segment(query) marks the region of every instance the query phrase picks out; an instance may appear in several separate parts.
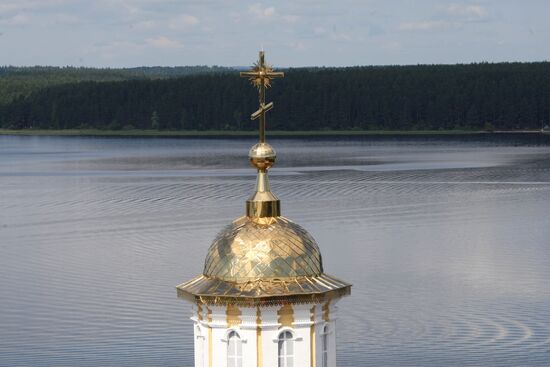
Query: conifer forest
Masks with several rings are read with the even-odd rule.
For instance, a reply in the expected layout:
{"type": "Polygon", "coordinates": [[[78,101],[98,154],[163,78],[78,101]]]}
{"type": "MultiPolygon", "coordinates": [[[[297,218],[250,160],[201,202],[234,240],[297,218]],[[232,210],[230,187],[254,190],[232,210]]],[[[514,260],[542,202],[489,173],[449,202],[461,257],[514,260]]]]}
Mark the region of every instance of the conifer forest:
{"type": "MultiPolygon", "coordinates": [[[[268,118],[268,129],[273,130],[494,130],[537,129],[550,123],[550,62],[530,63],[487,63],[448,65],[378,66],[336,68],[285,68],[285,78],[276,80],[277,88],[268,90],[267,101],[274,101],[275,107],[268,118]]],[[[40,67],[0,67],[0,126],[5,129],[109,129],[206,130],[253,130],[257,125],[248,118],[257,106],[257,95],[247,80],[239,77],[238,68],[210,67],[191,67],[167,68],[99,69],[40,67]]]]}

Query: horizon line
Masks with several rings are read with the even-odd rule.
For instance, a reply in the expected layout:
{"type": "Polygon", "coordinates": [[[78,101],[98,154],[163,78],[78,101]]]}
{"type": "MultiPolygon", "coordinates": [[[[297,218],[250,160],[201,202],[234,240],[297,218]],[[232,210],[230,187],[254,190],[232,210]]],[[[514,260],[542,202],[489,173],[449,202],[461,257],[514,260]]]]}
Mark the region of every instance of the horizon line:
{"type": "MultiPolygon", "coordinates": [[[[389,64],[366,64],[344,65],[337,66],[325,65],[293,66],[280,66],[274,65],[274,68],[281,69],[294,69],[317,68],[325,68],[329,69],[342,68],[371,67],[384,67],[429,66],[434,66],[438,65],[445,66],[463,65],[496,64],[526,64],[549,63],[550,60],[544,59],[545,60],[521,61],[475,61],[467,62],[445,63],[389,64]]],[[[103,66],[65,65],[49,65],[45,64],[23,65],[6,65],[0,65],[0,68],[62,68],[85,69],[125,69],[148,68],[167,68],[198,67],[221,68],[238,70],[251,67],[248,65],[239,66],[233,65],[228,66],[224,65],[195,64],[193,65],[147,65],[125,66],[103,66]]]]}

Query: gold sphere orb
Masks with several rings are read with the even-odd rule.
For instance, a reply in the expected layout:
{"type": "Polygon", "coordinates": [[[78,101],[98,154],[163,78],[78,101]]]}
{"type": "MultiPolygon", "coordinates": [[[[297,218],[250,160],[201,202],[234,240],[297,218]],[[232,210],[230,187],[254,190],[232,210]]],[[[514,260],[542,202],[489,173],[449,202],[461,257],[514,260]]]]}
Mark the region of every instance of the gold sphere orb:
{"type": "Polygon", "coordinates": [[[249,157],[251,165],[259,169],[268,169],[274,164],[276,157],[276,152],[272,146],[264,142],[265,143],[258,143],[251,148],[249,152],[249,157]]]}

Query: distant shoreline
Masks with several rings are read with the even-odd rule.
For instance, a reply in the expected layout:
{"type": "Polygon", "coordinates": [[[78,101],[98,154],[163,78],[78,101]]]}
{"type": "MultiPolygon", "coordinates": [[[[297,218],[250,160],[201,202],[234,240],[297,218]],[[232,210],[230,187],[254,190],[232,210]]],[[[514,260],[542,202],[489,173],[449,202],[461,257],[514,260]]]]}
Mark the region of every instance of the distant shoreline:
{"type": "MultiPolygon", "coordinates": [[[[109,137],[249,137],[258,135],[256,131],[227,131],[221,130],[189,131],[129,130],[74,129],[55,130],[41,129],[26,129],[16,130],[0,129],[0,135],[25,136],[86,136],[109,137]]],[[[550,131],[530,130],[481,131],[463,130],[355,130],[315,130],[311,131],[268,131],[268,136],[281,137],[305,137],[309,136],[313,137],[322,136],[389,136],[394,135],[407,136],[430,135],[465,135],[488,134],[550,134],[550,131]]]]}

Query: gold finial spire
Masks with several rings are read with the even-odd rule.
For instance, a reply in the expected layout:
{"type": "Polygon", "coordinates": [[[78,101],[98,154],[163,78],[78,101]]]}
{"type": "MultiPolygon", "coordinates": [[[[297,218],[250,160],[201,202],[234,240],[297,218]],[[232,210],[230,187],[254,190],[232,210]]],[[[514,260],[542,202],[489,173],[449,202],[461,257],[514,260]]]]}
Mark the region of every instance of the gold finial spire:
{"type": "Polygon", "coordinates": [[[255,193],[247,202],[247,216],[254,218],[276,217],[280,215],[280,203],[278,199],[271,191],[267,174],[267,170],[274,164],[276,156],[275,150],[271,146],[265,142],[265,118],[266,112],[273,108],[273,102],[265,104],[265,93],[267,88],[271,86],[271,80],[278,77],[284,77],[284,72],[274,72],[272,67],[265,63],[264,50],[259,51],[259,59],[251,70],[246,72],[241,72],[239,76],[248,78],[254,86],[258,88],[259,96],[259,109],[251,115],[251,119],[255,120],[259,118],[260,122],[259,127],[259,143],[253,146],[249,153],[250,163],[258,169],[258,174],[255,193]]]}

